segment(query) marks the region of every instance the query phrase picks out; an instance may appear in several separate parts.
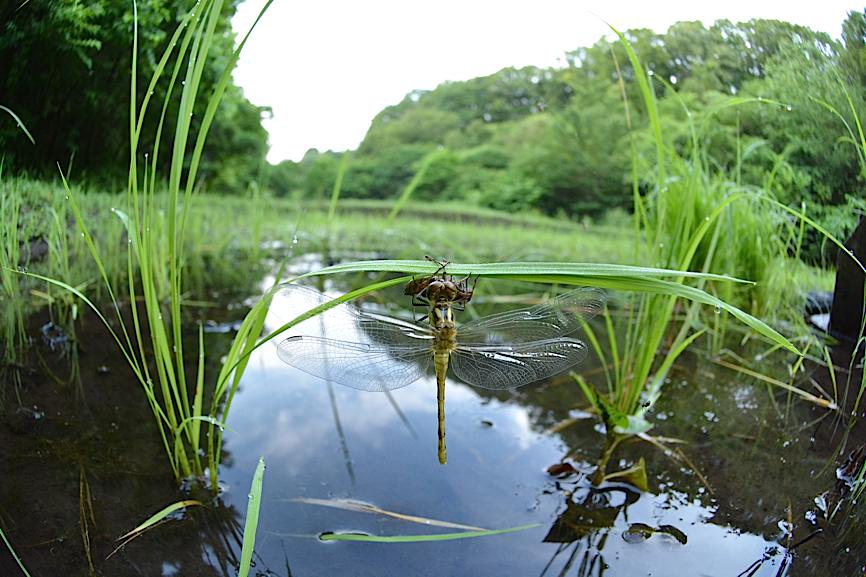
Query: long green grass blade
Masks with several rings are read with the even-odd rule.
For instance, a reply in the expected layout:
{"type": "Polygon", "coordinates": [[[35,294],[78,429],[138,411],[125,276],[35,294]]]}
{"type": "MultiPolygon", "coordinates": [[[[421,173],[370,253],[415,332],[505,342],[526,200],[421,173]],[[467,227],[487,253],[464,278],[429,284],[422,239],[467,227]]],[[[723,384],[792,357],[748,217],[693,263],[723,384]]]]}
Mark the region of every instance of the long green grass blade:
{"type": "MultiPolygon", "coordinates": [[[[541,275],[635,277],[651,277],[655,278],[676,277],[698,278],[710,280],[744,283],[751,283],[751,281],[722,275],[646,267],[612,264],[556,262],[504,262],[500,263],[450,263],[446,269],[450,274],[463,275],[491,276],[502,278],[519,275],[541,275]]],[[[361,272],[392,272],[408,274],[432,274],[438,269],[438,265],[423,260],[376,260],[374,261],[358,261],[331,266],[302,275],[300,278],[330,274],[361,272]]]]}
{"type": "Polygon", "coordinates": [[[845,246],[843,242],[832,234],[832,233],[802,212],[787,206],[773,199],[765,198],[764,200],[802,220],[808,224],[828,240],[838,247],[843,253],[850,257],[853,262],[866,274],[866,267],[856,256],[852,250],[845,246]]]}
{"type": "Polygon", "coordinates": [[[6,112],[14,119],[18,126],[24,133],[31,143],[35,145],[35,140],[27,129],[25,125],[21,119],[10,109],[6,106],[0,105],[0,109],[6,112]]]}
{"type": "Polygon", "coordinates": [[[535,523],[497,530],[471,531],[426,535],[405,535],[387,536],[371,535],[355,533],[327,533],[320,536],[322,541],[343,541],[385,543],[408,543],[442,541],[481,537],[517,532],[538,527],[542,525],[535,523]]]}
{"type": "MultiPolygon", "coordinates": [[[[237,362],[241,364],[255,350],[267,342],[275,338],[290,328],[300,323],[342,303],[353,300],[365,294],[407,282],[412,278],[407,276],[387,280],[362,287],[320,305],[302,314],[281,326],[276,329],[256,343],[251,349],[243,354],[237,362]]],[[[280,287],[275,287],[270,290],[276,290],[280,287]]],[[[234,366],[227,372],[230,373],[234,366]]]]}
{"type": "Polygon", "coordinates": [[[247,577],[250,569],[254,548],[256,532],[258,526],[265,467],[264,459],[260,457],[252,482],[249,495],[243,538],[240,564],[238,577],[247,577]]]}
{"type": "Polygon", "coordinates": [[[664,182],[666,178],[666,168],[664,144],[658,110],[653,90],[649,83],[648,76],[629,42],[619,30],[608,24],[609,28],[616,34],[624,48],[634,69],[634,75],[637,80],[644,101],[646,105],[651,127],[653,132],[657,156],[657,168],[659,176],[659,182],[664,182]]]}
{"type": "Polygon", "coordinates": [[[0,538],[1,538],[14,559],[21,570],[26,577],[31,577],[20,558],[15,551],[6,536],[1,527],[0,529],[0,538]]]}
{"type": "Polygon", "coordinates": [[[422,182],[427,171],[434,161],[442,156],[445,151],[444,149],[438,149],[429,153],[424,157],[418,170],[404,189],[387,217],[389,221],[394,219],[411,198],[413,193],[422,182]]]}
{"type": "Polygon", "coordinates": [[[138,535],[152,528],[165,519],[174,512],[187,507],[196,506],[203,506],[203,503],[197,500],[183,500],[170,504],[150,517],[138,526],[118,538],[119,541],[138,535]]]}
{"type": "MultiPolygon", "coordinates": [[[[731,277],[679,271],[621,265],[602,265],[591,263],[537,263],[524,263],[453,264],[448,267],[450,273],[472,275],[531,282],[592,286],[606,289],[659,294],[683,298],[713,307],[719,312],[724,310],[771,341],[798,355],[798,349],[782,335],[759,319],[700,289],[659,278],[667,276],[736,281],[731,277]]],[[[385,260],[381,261],[361,261],[329,267],[303,275],[299,278],[328,274],[369,271],[432,274],[436,269],[436,265],[425,261],[410,261],[385,260]]],[[[340,303],[332,301],[313,310],[274,332],[282,332],[297,323],[340,303]]],[[[371,286],[343,296],[341,302],[371,291],[371,286]]],[[[406,277],[379,284],[379,288],[407,281],[406,277]]]]}

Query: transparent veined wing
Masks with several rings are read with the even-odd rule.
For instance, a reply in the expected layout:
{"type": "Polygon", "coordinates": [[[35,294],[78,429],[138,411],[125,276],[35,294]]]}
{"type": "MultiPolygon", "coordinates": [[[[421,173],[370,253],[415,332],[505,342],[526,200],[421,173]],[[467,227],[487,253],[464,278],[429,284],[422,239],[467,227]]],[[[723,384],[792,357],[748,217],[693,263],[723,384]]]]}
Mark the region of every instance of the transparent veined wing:
{"type": "Polygon", "coordinates": [[[367,343],[359,343],[312,336],[295,336],[283,339],[278,346],[278,356],[284,362],[309,374],[353,388],[366,391],[376,391],[393,390],[406,386],[424,376],[433,352],[427,342],[419,341],[413,346],[384,346],[367,343]]]}
{"type": "Polygon", "coordinates": [[[500,390],[516,388],[560,373],[582,361],[587,356],[587,345],[581,341],[573,338],[561,337],[530,342],[509,344],[469,346],[460,345],[451,353],[450,366],[457,377],[468,384],[485,389],[500,390]]]}
{"type": "MultiPolygon", "coordinates": [[[[339,336],[341,340],[349,342],[406,347],[415,347],[420,342],[432,340],[433,336],[430,327],[409,321],[362,311],[348,303],[342,303],[296,325],[287,331],[286,335],[322,335],[339,336]]],[[[273,296],[269,313],[268,328],[272,330],[308,311],[332,300],[327,296],[311,288],[299,285],[285,284],[273,296]]]]}
{"type": "Polygon", "coordinates": [[[606,299],[604,291],[594,288],[582,287],[555,297],[541,304],[526,308],[499,313],[477,319],[458,326],[457,333],[458,343],[467,345],[502,344],[512,344],[547,340],[570,334],[580,328],[580,319],[587,320],[601,311],[606,299]]]}

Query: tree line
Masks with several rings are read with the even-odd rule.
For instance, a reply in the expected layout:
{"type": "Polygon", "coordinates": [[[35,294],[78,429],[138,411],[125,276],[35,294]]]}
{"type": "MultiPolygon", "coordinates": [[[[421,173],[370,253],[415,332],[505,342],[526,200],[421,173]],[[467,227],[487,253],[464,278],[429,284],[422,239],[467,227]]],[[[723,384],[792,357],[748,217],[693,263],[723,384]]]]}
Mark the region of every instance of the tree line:
{"type": "MultiPolygon", "coordinates": [[[[653,144],[635,74],[622,44],[615,38],[601,38],[595,45],[569,52],[565,68],[511,68],[464,82],[447,82],[431,91],[416,91],[378,113],[358,150],[352,151],[342,183],[342,197],[395,198],[419,169],[425,169],[414,198],[460,200],[510,211],[530,209],[569,215],[598,215],[612,208],[632,206],[632,163],[636,157],[639,171],[652,172],[653,144]]],[[[866,11],[849,13],[841,41],[803,26],[768,19],[739,23],[721,20],[706,28],[701,22],[679,22],[661,34],[643,28],[623,33],[646,69],[650,72],[666,141],[683,158],[698,152],[707,169],[724,175],[740,185],[762,187],[783,203],[801,208],[832,231],[843,236],[866,209],[863,198],[864,163],[857,130],[863,112],[866,81],[866,11]]],[[[343,153],[310,150],[301,162],[285,161],[270,169],[270,186],[275,193],[314,198],[329,194],[343,153]]]]}
{"type": "MultiPolygon", "coordinates": [[[[310,150],[300,162],[285,161],[273,166],[266,163],[267,137],[260,120],[269,110],[252,105],[237,86],[230,85],[213,127],[202,165],[202,188],[216,193],[241,194],[251,183],[278,196],[317,200],[330,194],[344,154],[348,154],[340,195],[344,198],[395,199],[414,177],[416,199],[458,201],[510,211],[534,210],[554,214],[595,216],[632,203],[632,170],[651,172],[653,142],[634,70],[619,39],[608,37],[568,53],[565,67],[508,69],[464,82],[445,82],[434,90],[409,92],[402,101],[379,112],[357,150],[340,152],[310,150]]],[[[863,210],[864,152],[858,145],[866,82],[866,10],[848,14],[840,41],[809,28],[775,20],[719,21],[708,27],[698,22],[678,22],[662,33],[639,28],[623,32],[651,77],[667,145],[684,159],[696,153],[708,168],[744,186],[763,187],[784,203],[801,208],[837,234],[844,234],[863,210]]],[[[49,3],[32,2],[4,8],[0,38],[0,104],[14,110],[35,136],[35,146],[23,137],[11,117],[0,118],[0,145],[6,169],[38,175],[55,175],[55,163],[70,164],[88,183],[125,182],[132,13],[126,2],[59,0],[49,3]]],[[[138,85],[142,91],[187,3],[183,0],[155,0],[138,6],[139,54],[138,85]]],[[[235,45],[230,26],[231,9],[223,17],[215,57],[205,73],[203,95],[216,82],[235,45]]],[[[154,134],[155,114],[143,134],[154,134]]]]}
{"type": "MultiPolygon", "coordinates": [[[[6,2],[0,9],[0,104],[16,113],[36,142],[26,139],[12,117],[0,111],[0,152],[6,170],[41,177],[57,177],[57,164],[71,171],[74,179],[92,186],[125,189],[129,158],[130,82],[134,20],[132,1],[100,0],[57,0],[50,2],[6,2]]],[[[232,81],[227,88],[210,132],[209,141],[200,169],[205,182],[219,190],[242,190],[261,173],[267,151],[267,135],[260,120],[269,110],[252,105],[232,81]]],[[[190,0],[151,0],[137,3],[137,102],[141,104],[152,76],[174,32],[191,6],[190,0]]],[[[201,110],[231,58],[236,43],[230,22],[239,0],[233,0],[221,14],[211,52],[202,77],[201,110]]],[[[152,150],[161,104],[166,100],[167,82],[161,82],[151,96],[156,112],[147,115],[139,149],[152,150]]],[[[170,153],[173,122],[177,115],[180,90],[175,89],[166,110],[161,149],[170,153]]],[[[193,117],[192,133],[196,133],[201,119],[193,117]]]]}

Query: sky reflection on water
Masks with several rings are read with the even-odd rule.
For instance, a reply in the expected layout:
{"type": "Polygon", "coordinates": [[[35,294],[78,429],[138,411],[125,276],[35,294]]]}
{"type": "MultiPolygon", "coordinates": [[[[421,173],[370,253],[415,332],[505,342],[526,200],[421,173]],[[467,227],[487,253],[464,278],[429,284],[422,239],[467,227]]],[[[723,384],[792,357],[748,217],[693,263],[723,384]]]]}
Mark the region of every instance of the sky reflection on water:
{"type": "MultiPolygon", "coordinates": [[[[224,466],[222,477],[230,488],[224,499],[244,510],[251,474],[260,455],[268,464],[257,548],[260,566],[284,575],[287,561],[295,577],[315,575],[543,575],[556,575],[568,565],[570,574],[593,575],[604,565],[604,575],[735,576],[770,550],[778,553],[753,575],[775,575],[784,550],[761,537],[711,523],[714,511],[675,489],[661,495],[646,494],[617,514],[613,527],[599,529],[569,545],[543,542],[558,517],[586,497],[586,486],[553,479],[545,470],[569,451],[558,436],[545,434],[533,422],[531,407],[484,397],[471,388],[450,380],[446,395],[447,465],[438,465],[436,450],[436,391],[432,375],[391,393],[410,425],[406,426],[383,393],[369,393],[332,385],[346,448],[338,434],[326,382],[283,364],[269,345],[254,353],[232,408],[226,440],[230,466],[224,466]],[[539,522],[538,528],[512,534],[447,542],[403,544],[323,543],[313,537],[326,531],[362,531],[377,535],[422,534],[452,531],[370,515],[292,502],[298,498],[354,498],[391,511],[494,529],[539,522]],[[674,525],[689,536],[685,546],[665,535],[655,535],[644,543],[628,544],[621,536],[632,522],[674,525]]],[[[584,442],[600,448],[602,437],[593,433],[584,442]]],[[[531,401],[534,385],[528,386],[521,402],[531,401]]]]}

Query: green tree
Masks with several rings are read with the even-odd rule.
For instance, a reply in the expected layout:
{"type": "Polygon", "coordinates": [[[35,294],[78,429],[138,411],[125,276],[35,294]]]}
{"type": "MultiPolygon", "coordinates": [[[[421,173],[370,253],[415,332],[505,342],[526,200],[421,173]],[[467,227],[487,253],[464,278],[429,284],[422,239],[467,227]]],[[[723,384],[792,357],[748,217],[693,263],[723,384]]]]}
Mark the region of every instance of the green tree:
{"type": "MultiPolygon", "coordinates": [[[[133,31],[132,1],[96,0],[55,0],[51,2],[8,2],[0,15],[0,88],[4,104],[16,111],[35,137],[36,146],[20,142],[14,126],[0,123],[0,145],[9,167],[38,174],[55,174],[55,161],[65,165],[72,160],[77,174],[101,180],[113,177],[123,184],[128,161],[129,93],[133,31]]],[[[209,142],[220,141],[217,147],[206,148],[202,166],[213,180],[234,186],[250,174],[238,166],[245,163],[256,170],[265,154],[266,136],[260,125],[260,110],[246,101],[237,86],[227,90],[209,142]],[[224,172],[216,168],[225,160],[227,167],[224,172]]],[[[154,0],[138,3],[138,101],[143,100],[145,90],[170,37],[190,5],[190,0],[154,0]]],[[[203,102],[215,85],[235,48],[230,22],[235,2],[231,2],[221,19],[199,93],[203,102]]],[[[149,150],[159,115],[159,104],[152,107],[139,148],[149,150]]],[[[165,99],[167,76],[152,98],[160,104],[165,99]]],[[[176,101],[168,109],[169,123],[176,115],[176,101]]],[[[170,143],[165,142],[161,150],[170,151],[170,143]]],[[[194,118],[194,131],[201,119],[194,118]]]]}

